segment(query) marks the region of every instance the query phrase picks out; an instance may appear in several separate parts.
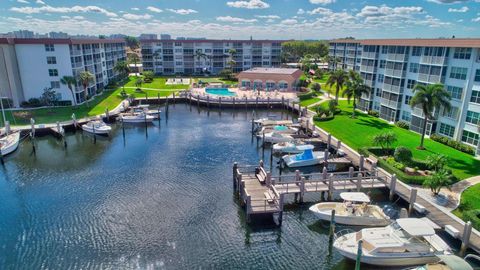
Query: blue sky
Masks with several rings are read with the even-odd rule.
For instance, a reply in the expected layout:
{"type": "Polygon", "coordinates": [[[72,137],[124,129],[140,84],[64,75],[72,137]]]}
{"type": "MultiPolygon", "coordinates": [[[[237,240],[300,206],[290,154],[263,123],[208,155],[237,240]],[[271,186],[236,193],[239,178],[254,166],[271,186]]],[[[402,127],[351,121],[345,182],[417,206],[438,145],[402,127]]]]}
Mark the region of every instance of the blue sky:
{"type": "Polygon", "coordinates": [[[20,29],[27,29],[42,33],[53,31],[61,31],[73,34],[105,34],[122,33],[130,35],[137,35],[141,33],[169,33],[173,36],[205,37],[210,38],[241,38],[298,39],[326,39],[353,36],[358,38],[429,37],[480,37],[480,0],[396,0],[388,1],[372,0],[358,1],[336,0],[147,0],[132,1],[113,0],[0,0],[0,32],[7,32],[20,29]]]}

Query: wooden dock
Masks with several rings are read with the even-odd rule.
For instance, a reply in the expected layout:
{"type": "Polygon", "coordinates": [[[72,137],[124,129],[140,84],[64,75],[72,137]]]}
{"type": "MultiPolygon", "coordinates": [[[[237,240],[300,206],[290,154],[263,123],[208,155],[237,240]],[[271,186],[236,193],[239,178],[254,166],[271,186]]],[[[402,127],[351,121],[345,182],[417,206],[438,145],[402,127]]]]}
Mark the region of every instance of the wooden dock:
{"type": "Polygon", "coordinates": [[[348,172],[341,172],[329,173],[325,167],[322,173],[302,174],[297,170],[295,174],[277,176],[273,177],[270,172],[266,172],[261,161],[259,165],[253,165],[241,166],[234,162],[233,169],[233,182],[234,190],[238,193],[240,202],[245,208],[247,216],[247,221],[250,222],[252,215],[263,214],[278,214],[278,224],[281,225],[284,205],[284,196],[288,194],[294,194],[297,201],[302,202],[306,193],[327,193],[329,199],[332,199],[334,191],[349,190],[360,190],[378,188],[385,188],[385,180],[380,179],[381,176],[376,175],[376,171],[354,171],[352,166],[348,172]]]}

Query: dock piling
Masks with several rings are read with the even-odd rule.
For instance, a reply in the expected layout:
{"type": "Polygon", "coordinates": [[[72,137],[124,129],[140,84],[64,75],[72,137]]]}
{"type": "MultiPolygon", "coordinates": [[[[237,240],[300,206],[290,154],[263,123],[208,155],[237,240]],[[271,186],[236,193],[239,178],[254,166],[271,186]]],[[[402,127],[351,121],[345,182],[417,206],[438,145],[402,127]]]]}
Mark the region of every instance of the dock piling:
{"type": "Polygon", "coordinates": [[[359,171],[364,171],[364,163],[365,159],[364,155],[360,155],[359,166],[359,171]]]}
{"type": "Polygon", "coordinates": [[[469,222],[465,223],[462,238],[462,242],[461,247],[459,253],[460,257],[464,257],[469,244],[471,232],[472,232],[472,225],[471,221],[467,221],[469,222]]]}
{"type": "Polygon", "coordinates": [[[408,215],[411,216],[412,213],[414,209],[414,204],[416,200],[417,193],[417,189],[416,188],[412,188],[410,192],[409,201],[408,215]]]}
{"type": "Polygon", "coordinates": [[[300,203],[303,203],[304,199],[305,189],[305,179],[306,181],[305,177],[301,177],[300,188],[300,203]]]}
{"type": "Polygon", "coordinates": [[[331,212],[330,224],[329,231],[329,236],[331,242],[333,239],[333,237],[335,233],[335,218],[336,212],[334,208],[331,212]]]}
{"type": "Polygon", "coordinates": [[[396,179],[396,174],[392,174],[390,182],[389,190],[390,188],[389,195],[389,200],[392,201],[393,201],[393,200],[395,193],[396,185],[397,177],[396,179]]]}
{"type": "Polygon", "coordinates": [[[357,256],[356,259],[355,266],[355,270],[360,270],[361,265],[362,249],[363,240],[360,239],[358,242],[357,256]]]}
{"type": "Polygon", "coordinates": [[[236,185],[237,187],[236,183],[237,177],[238,163],[236,162],[234,162],[233,167],[233,185],[235,191],[236,189],[236,185]]]}
{"type": "Polygon", "coordinates": [[[332,201],[333,197],[333,186],[334,178],[332,173],[329,178],[328,189],[328,201],[332,201]]]}
{"type": "Polygon", "coordinates": [[[330,149],[331,147],[331,142],[332,136],[329,132],[328,134],[327,141],[327,149],[330,149]]]}

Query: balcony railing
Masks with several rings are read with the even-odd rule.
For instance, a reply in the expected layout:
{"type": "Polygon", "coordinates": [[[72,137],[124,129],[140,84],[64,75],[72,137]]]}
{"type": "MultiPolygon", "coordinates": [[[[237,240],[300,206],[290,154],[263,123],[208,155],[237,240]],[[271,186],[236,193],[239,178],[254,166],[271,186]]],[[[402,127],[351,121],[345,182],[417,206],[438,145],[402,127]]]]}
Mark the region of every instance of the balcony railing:
{"type": "Polygon", "coordinates": [[[376,72],[376,68],[375,66],[371,66],[361,65],[360,70],[360,72],[374,73],[376,72]]]}
{"type": "Polygon", "coordinates": [[[386,76],[395,77],[404,77],[405,75],[405,71],[396,69],[387,69],[389,68],[385,69],[385,74],[386,76]]]}
{"type": "Polygon", "coordinates": [[[422,56],[420,60],[421,65],[422,64],[435,65],[444,65],[446,60],[446,58],[442,56],[422,56]]]}
{"type": "Polygon", "coordinates": [[[374,87],[374,85],[375,81],[373,80],[364,80],[364,84],[369,87],[374,87]]]}
{"type": "Polygon", "coordinates": [[[399,102],[390,100],[385,98],[381,98],[381,105],[387,106],[392,108],[397,109],[399,106],[399,102]]]}
{"type": "Polygon", "coordinates": [[[441,82],[441,76],[439,75],[432,75],[421,73],[419,73],[418,77],[418,81],[430,83],[437,83],[441,82]]]}
{"type": "Polygon", "coordinates": [[[90,49],[84,49],[83,52],[83,54],[92,54],[92,50],[90,49]]]}
{"type": "Polygon", "coordinates": [[[366,58],[373,59],[377,58],[377,53],[375,52],[362,52],[362,58],[366,58]]]}
{"type": "Polygon", "coordinates": [[[406,56],[408,55],[404,54],[397,54],[389,53],[388,52],[386,60],[387,59],[389,61],[402,61],[402,62],[406,61],[406,56]]]}
{"type": "Polygon", "coordinates": [[[384,82],[382,89],[382,90],[390,92],[399,94],[402,93],[402,87],[400,86],[389,84],[384,82]]]}
{"type": "Polygon", "coordinates": [[[82,51],[80,50],[71,50],[71,56],[78,56],[82,55],[82,51]]]}
{"type": "Polygon", "coordinates": [[[82,62],[72,62],[72,68],[79,68],[83,66],[82,62]]]}

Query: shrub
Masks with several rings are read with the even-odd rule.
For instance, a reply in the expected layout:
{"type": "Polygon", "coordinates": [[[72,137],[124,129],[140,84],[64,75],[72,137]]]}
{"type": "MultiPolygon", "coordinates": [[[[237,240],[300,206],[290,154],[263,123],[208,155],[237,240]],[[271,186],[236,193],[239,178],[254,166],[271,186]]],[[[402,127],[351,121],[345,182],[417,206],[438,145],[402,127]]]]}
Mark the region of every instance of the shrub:
{"type": "Polygon", "coordinates": [[[400,146],[395,149],[394,156],[395,161],[408,165],[411,163],[413,155],[410,149],[407,148],[402,146],[400,146]]]}
{"type": "Polygon", "coordinates": [[[321,85],[319,83],[315,83],[311,86],[312,90],[313,90],[317,92],[319,92],[321,89],[321,85]]]}
{"type": "Polygon", "coordinates": [[[147,83],[152,82],[154,78],[154,74],[153,71],[144,71],[143,74],[144,78],[143,81],[147,83]]]}
{"type": "Polygon", "coordinates": [[[475,229],[479,230],[480,228],[480,209],[474,209],[476,210],[472,210],[463,212],[463,219],[466,221],[471,221],[472,224],[475,229]]]}
{"type": "Polygon", "coordinates": [[[39,107],[43,106],[42,101],[38,98],[31,98],[27,101],[25,101],[21,103],[21,106],[27,108],[39,107]]]}
{"type": "Polygon", "coordinates": [[[317,95],[314,91],[310,91],[308,92],[303,94],[299,94],[298,97],[300,101],[301,101],[313,98],[314,97],[317,95]]]}
{"type": "Polygon", "coordinates": [[[406,166],[403,164],[394,160],[396,159],[393,157],[388,157],[386,160],[386,162],[395,168],[401,171],[405,171],[404,170],[406,166]]]}
{"type": "Polygon", "coordinates": [[[367,114],[375,117],[379,117],[379,113],[378,112],[373,110],[370,110],[366,113],[369,113],[367,114]]]}
{"type": "Polygon", "coordinates": [[[462,152],[473,155],[475,154],[475,149],[472,147],[446,137],[435,134],[431,134],[429,138],[435,141],[451,147],[462,152]]]}
{"type": "Polygon", "coordinates": [[[320,122],[329,121],[334,119],[334,115],[320,116],[316,115],[318,116],[314,116],[314,121],[320,122]]]}
{"type": "Polygon", "coordinates": [[[410,124],[408,122],[401,120],[396,122],[395,121],[395,125],[399,127],[404,129],[409,130],[410,126],[410,124]]]}
{"type": "Polygon", "coordinates": [[[395,133],[391,132],[384,132],[386,133],[381,133],[374,136],[373,139],[373,144],[377,146],[379,146],[384,150],[391,147],[397,140],[397,137],[395,133]]]}

